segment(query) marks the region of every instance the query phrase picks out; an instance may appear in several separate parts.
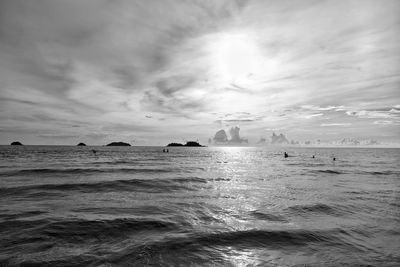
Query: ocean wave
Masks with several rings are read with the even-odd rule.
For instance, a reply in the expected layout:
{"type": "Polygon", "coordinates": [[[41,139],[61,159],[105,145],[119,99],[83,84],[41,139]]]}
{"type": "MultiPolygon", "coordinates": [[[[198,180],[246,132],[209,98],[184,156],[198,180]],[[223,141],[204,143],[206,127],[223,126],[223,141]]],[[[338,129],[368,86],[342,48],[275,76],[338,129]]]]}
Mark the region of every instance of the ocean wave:
{"type": "Polygon", "coordinates": [[[123,215],[132,216],[138,216],[142,217],[145,215],[147,218],[148,216],[161,215],[161,216],[170,215],[174,210],[169,207],[150,205],[141,205],[143,206],[127,207],[120,207],[116,206],[106,207],[82,207],[71,209],[72,212],[77,213],[85,214],[108,215],[112,215],[119,216],[123,215]]]}
{"type": "Polygon", "coordinates": [[[211,181],[231,181],[231,179],[230,178],[226,178],[218,177],[219,178],[214,178],[208,179],[211,181]]]}
{"type": "Polygon", "coordinates": [[[124,159],[105,161],[99,161],[89,162],[86,164],[91,165],[96,165],[94,166],[101,165],[109,165],[114,166],[118,165],[131,164],[142,166],[150,165],[155,163],[158,165],[168,165],[171,163],[168,161],[166,161],[161,158],[137,158],[135,159],[124,159]]]}
{"type": "Polygon", "coordinates": [[[311,243],[318,243],[325,242],[334,243],[338,242],[337,232],[342,230],[318,231],[294,230],[263,230],[255,229],[253,230],[249,230],[229,232],[224,232],[209,234],[203,234],[195,235],[192,240],[187,240],[187,242],[195,242],[206,246],[213,245],[232,245],[237,246],[244,245],[245,247],[272,246],[290,246],[305,245],[311,243]]]}
{"type": "MultiPolygon", "coordinates": [[[[177,223],[161,220],[115,219],[113,220],[71,220],[61,221],[41,220],[29,222],[25,221],[10,221],[6,223],[0,223],[0,232],[10,231],[11,226],[14,234],[0,241],[0,245],[16,248],[23,248],[30,244],[36,244],[28,248],[33,252],[36,247],[41,247],[40,251],[50,250],[55,246],[61,245],[65,247],[80,246],[97,248],[87,253],[81,253],[78,257],[74,255],[47,259],[39,258],[6,258],[0,259],[0,263],[6,265],[33,264],[44,266],[67,265],[73,262],[77,265],[91,265],[95,266],[104,264],[127,265],[162,265],[162,258],[169,259],[169,263],[174,262],[174,257],[184,258],[183,263],[195,262],[204,264],[217,257],[221,260],[221,251],[230,250],[266,249],[292,251],[300,251],[305,248],[334,247],[354,252],[364,251],[364,247],[348,239],[354,234],[341,229],[336,228],[324,230],[307,230],[299,229],[277,230],[254,229],[235,231],[203,232],[188,232],[188,229],[177,223]],[[141,232],[148,232],[151,237],[144,242],[127,241],[141,232]],[[106,244],[113,244],[115,249],[102,250],[98,248],[106,244]]],[[[231,264],[221,261],[222,265],[231,264]]]]}
{"type": "Polygon", "coordinates": [[[257,219],[262,220],[278,222],[288,222],[288,221],[284,216],[271,214],[267,213],[265,213],[258,211],[253,211],[249,213],[251,214],[250,215],[257,219]]]}
{"type": "MultiPolygon", "coordinates": [[[[41,259],[31,259],[28,263],[25,258],[18,261],[14,259],[7,259],[2,261],[11,264],[26,264],[30,263],[43,266],[61,265],[73,262],[77,265],[100,265],[104,264],[129,265],[162,265],[162,258],[170,258],[169,263],[173,263],[173,257],[184,259],[182,263],[196,262],[205,264],[211,260],[217,260],[223,265],[233,265],[221,260],[220,251],[226,249],[256,249],[261,248],[273,249],[298,250],[302,247],[326,245],[327,246],[341,246],[350,249],[357,250],[357,245],[346,242],[340,236],[346,235],[345,231],[334,229],[322,231],[288,230],[262,230],[256,229],[250,230],[207,233],[203,232],[182,234],[178,234],[179,226],[168,222],[151,221],[143,222],[132,220],[114,220],[97,222],[91,221],[81,222],[51,223],[44,227],[40,227],[36,232],[36,243],[38,238],[49,247],[57,243],[87,244],[91,241],[98,244],[108,241],[121,243],[130,234],[136,231],[155,231],[162,232],[176,230],[175,234],[165,235],[161,238],[153,239],[141,244],[135,243],[127,243],[127,246],[114,250],[102,251],[98,250],[78,255],[67,255],[61,258],[45,260],[41,259]]],[[[17,244],[20,241],[26,242],[30,240],[17,240],[17,244]]]]}
{"type": "Polygon", "coordinates": [[[5,247],[37,242],[39,239],[42,242],[48,241],[55,242],[60,241],[69,243],[88,242],[91,240],[96,241],[106,241],[115,240],[115,238],[120,238],[125,239],[130,234],[143,231],[171,231],[179,229],[179,225],[172,222],[161,220],[127,219],[101,220],[58,220],[43,219],[39,220],[13,220],[5,221],[0,223],[2,238],[1,244],[5,247]],[[15,233],[7,237],[3,234],[11,232],[15,233]]]}
{"type": "Polygon", "coordinates": [[[114,172],[123,173],[162,173],[175,172],[178,170],[175,168],[164,168],[160,169],[154,168],[68,168],[64,169],[50,168],[38,168],[36,169],[26,169],[11,171],[0,172],[0,176],[26,175],[38,174],[42,175],[51,174],[64,174],[62,175],[71,174],[80,174],[101,173],[110,173],[114,172]]]}
{"type": "Polygon", "coordinates": [[[400,208],[400,203],[398,202],[390,202],[389,205],[392,206],[400,208]]]}
{"type": "Polygon", "coordinates": [[[291,206],[285,209],[290,213],[288,214],[294,214],[292,213],[306,215],[311,213],[314,214],[316,213],[330,215],[335,215],[337,216],[342,215],[345,213],[343,209],[338,207],[333,207],[329,205],[318,203],[319,204],[305,205],[297,205],[291,206]]]}
{"type": "Polygon", "coordinates": [[[357,174],[361,174],[374,175],[383,175],[381,176],[388,175],[400,175],[400,172],[398,171],[393,171],[387,170],[389,171],[367,171],[357,172],[357,174]]]}
{"type": "MultiPolygon", "coordinates": [[[[314,245],[338,246],[338,245],[353,249],[358,249],[355,244],[346,243],[339,236],[345,234],[344,231],[335,229],[324,231],[286,230],[261,230],[255,229],[253,230],[235,231],[211,233],[196,233],[178,237],[165,238],[160,241],[150,242],[144,245],[136,246],[132,246],[123,250],[109,258],[107,261],[114,264],[123,264],[129,261],[134,261],[138,264],[144,260],[151,260],[159,258],[160,254],[167,255],[176,253],[178,250],[180,255],[187,254],[193,257],[197,261],[203,262],[201,258],[197,258],[196,255],[201,255],[203,251],[207,251],[207,255],[214,259],[219,256],[217,252],[227,248],[230,250],[233,248],[240,249],[248,249],[267,248],[276,250],[281,249],[287,250],[292,248],[297,250],[302,247],[314,245]]],[[[222,261],[221,265],[226,265],[222,261]]]]}
{"type": "Polygon", "coordinates": [[[208,180],[197,177],[192,177],[190,178],[155,179],[140,179],[118,180],[87,183],[75,183],[53,184],[45,184],[4,188],[0,188],[0,196],[15,196],[26,195],[27,197],[31,197],[38,193],[40,197],[42,193],[51,195],[54,192],[47,192],[50,191],[58,191],[63,194],[67,191],[77,191],[85,193],[107,192],[120,191],[118,192],[135,191],[140,192],[163,193],[182,190],[191,191],[195,191],[200,189],[192,184],[206,184],[208,180]]]}
{"type": "Polygon", "coordinates": [[[3,220],[12,220],[21,218],[25,218],[32,217],[40,215],[47,213],[43,211],[28,211],[24,212],[7,214],[6,212],[2,211],[0,214],[0,219],[3,220]]]}
{"type": "Polygon", "coordinates": [[[325,170],[310,170],[311,173],[315,173],[319,174],[317,173],[332,174],[343,174],[347,173],[343,171],[339,171],[327,169],[325,170]]]}
{"type": "MultiPolygon", "coordinates": [[[[391,170],[383,171],[357,171],[356,168],[353,172],[352,170],[351,173],[355,174],[368,175],[383,175],[381,176],[388,175],[399,175],[400,173],[399,171],[389,171],[391,170]]],[[[309,170],[309,172],[314,173],[334,174],[345,174],[350,173],[349,171],[345,171],[341,170],[340,171],[336,170],[325,169],[327,170],[309,170]]],[[[357,166],[351,165],[352,168],[356,167],[357,166]]]]}
{"type": "MultiPolygon", "coordinates": [[[[39,266],[43,267],[64,266],[96,266],[101,265],[102,259],[104,257],[93,255],[89,255],[85,254],[83,255],[65,255],[56,259],[52,257],[44,257],[44,256],[32,259],[21,258],[13,257],[8,258],[4,257],[4,258],[0,257],[0,266],[39,266]]],[[[37,246],[38,251],[49,249],[54,245],[52,244],[43,244],[37,246]]]]}

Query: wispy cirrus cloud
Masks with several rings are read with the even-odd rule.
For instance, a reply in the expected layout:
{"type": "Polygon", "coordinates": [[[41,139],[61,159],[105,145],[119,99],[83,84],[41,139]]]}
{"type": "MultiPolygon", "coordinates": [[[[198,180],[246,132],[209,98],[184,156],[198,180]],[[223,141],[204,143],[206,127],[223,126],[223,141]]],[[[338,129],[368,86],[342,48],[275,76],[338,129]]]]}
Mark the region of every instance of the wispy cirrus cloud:
{"type": "Polygon", "coordinates": [[[345,107],[343,106],[328,106],[324,107],[309,105],[305,105],[301,106],[301,109],[307,110],[318,111],[341,111],[345,110],[345,107]]]}
{"type": "Polygon", "coordinates": [[[355,116],[361,118],[366,118],[370,119],[377,118],[391,118],[395,119],[396,118],[400,119],[400,110],[396,109],[388,109],[386,110],[369,110],[351,111],[347,111],[346,114],[350,116],[355,116]]]}
{"type": "Polygon", "coordinates": [[[302,118],[309,119],[316,117],[322,116],[325,114],[321,113],[315,113],[317,114],[313,114],[302,116],[304,117],[302,118]]]}
{"type": "Polygon", "coordinates": [[[322,123],[321,126],[324,127],[330,127],[345,126],[349,126],[352,124],[350,123],[322,123]]]}
{"type": "Polygon", "coordinates": [[[382,125],[389,125],[393,124],[393,121],[386,120],[383,120],[379,121],[374,121],[373,124],[382,125]]]}

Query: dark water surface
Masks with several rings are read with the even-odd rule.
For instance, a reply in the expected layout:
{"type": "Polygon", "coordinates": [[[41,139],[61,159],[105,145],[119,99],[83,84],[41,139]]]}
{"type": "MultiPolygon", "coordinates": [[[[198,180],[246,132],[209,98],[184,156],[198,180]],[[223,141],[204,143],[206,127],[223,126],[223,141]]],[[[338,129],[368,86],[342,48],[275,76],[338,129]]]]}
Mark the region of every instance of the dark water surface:
{"type": "Polygon", "coordinates": [[[91,151],[92,147],[30,146],[18,147],[0,146],[0,266],[215,266],[400,266],[400,149],[300,148],[284,148],[295,157],[283,158],[283,148],[169,148],[170,153],[162,153],[162,147],[96,147],[96,156],[91,151]]]}

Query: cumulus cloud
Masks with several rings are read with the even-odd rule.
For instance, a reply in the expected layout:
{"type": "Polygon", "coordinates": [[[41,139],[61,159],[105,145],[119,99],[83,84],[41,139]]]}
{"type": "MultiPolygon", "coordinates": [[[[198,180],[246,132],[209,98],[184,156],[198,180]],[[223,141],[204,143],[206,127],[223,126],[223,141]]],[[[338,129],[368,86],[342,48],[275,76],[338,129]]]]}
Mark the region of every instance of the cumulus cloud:
{"type": "Polygon", "coordinates": [[[240,128],[237,126],[233,127],[232,126],[229,130],[230,138],[229,140],[225,130],[221,129],[222,130],[217,131],[213,139],[216,145],[217,144],[226,144],[233,145],[245,143],[248,143],[248,140],[240,136],[240,128]]]}
{"type": "Polygon", "coordinates": [[[225,130],[222,129],[218,131],[215,134],[214,139],[213,137],[214,142],[218,144],[219,143],[224,143],[228,142],[228,138],[226,133],[225,130]]]}
{"type": "Polygon", "coordinates": [[[234,143],[240,143],[242,142],[242,138],[240,136],[240,128],[236,126],[237,127],[232,127],[229,131],[231,138],[231,140],[230,141],[234,143]]]}
{"type": "Polygon", "coordinates": [[[281,133],[278,135],[277,136],[274,132],[271,137],[271,144],[289,144],[289,142],[285,135],[281,133]]]}

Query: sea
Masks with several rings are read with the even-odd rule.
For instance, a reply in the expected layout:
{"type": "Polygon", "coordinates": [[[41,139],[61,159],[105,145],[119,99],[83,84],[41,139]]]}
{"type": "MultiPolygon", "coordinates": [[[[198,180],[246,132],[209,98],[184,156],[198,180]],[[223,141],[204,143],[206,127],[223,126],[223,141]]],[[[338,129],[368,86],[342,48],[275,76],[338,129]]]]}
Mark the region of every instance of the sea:
{"type": "Polygon", "coordinates": [[[170,147],[168,153],[163,153],[163,147],[0,146],[0,266],[400,266],[400,149],[378,148],[306,148],[282,147],[170,147]],[[283,157],[284,152],[289,154],[288,158],[283,157]]]}

